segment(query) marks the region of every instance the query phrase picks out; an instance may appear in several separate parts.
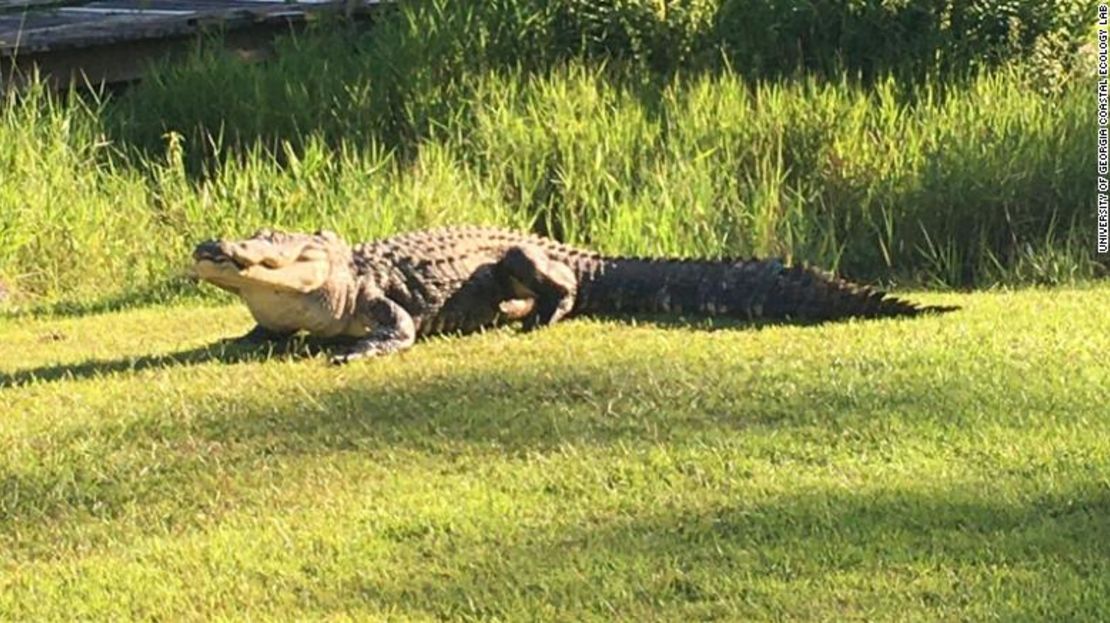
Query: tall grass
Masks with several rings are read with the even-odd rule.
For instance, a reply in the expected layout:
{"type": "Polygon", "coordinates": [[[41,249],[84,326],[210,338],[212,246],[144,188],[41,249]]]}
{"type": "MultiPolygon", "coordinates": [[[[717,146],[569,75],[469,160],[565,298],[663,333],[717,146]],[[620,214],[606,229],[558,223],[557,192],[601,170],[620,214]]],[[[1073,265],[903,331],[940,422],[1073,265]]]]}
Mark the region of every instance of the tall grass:
{"type": "Polygon", "coordinates": [[[274,59],[261,67],[229,62],[214,47],[200,48],[193,62],[165,68],[113,107],[113,133],[126,142],[158,151],[162,133],[171,129],[204,143],[213,134],[230,143],[301,141],[318,131],[330,140],[379,141],[403,151],[465,108],[465,83],[476,74],[516,72],[542,76],[574,62],[609,66],[626,81],[656,89],[678,75],[738,73],[748,81],[847,76],[868,86],[892,75],[905,84],[927,83],[938,89],[958,88],[968,78],[1008,63],[1025,63],[1039,90],[1056,91],[1076,71],[1074,52],[1085,40],[1095,4],[1087,0],[1047,3],[1036,0],[1013,0],[966,3],[947,0],[777,2],[734,0],[498,0],[476,3],[441,0],[406,0],[365,34],[340,23],[324,23],[314,34],[279,41],[274,59]]]}
{"type": "Polygon", "coordinates": [[[23,95],[9,94],[0,109],[0,277],[13,291],[58,297],[77,292],[88,296],[159,278],[158,268],[149,260],[173,250],[162,248],[157,239],[149,236],[160,228],[152,190],[141,173],[107,156],[108,146],[95,109],[75,98],[63,101],[50,96],[39,83],[23,95]]]}
{"type": "Polygon", "coordinates": [[[215,162],[201,175],[190,175],[184,160],[190,145],[171,133],[163,156],[136,164],[104,140],[98,109],[57,103],[39,92],[8,102],[0,131],[4,183],[0,185],[0,245],[4,278],[21,291],[49,296],[89,296],[148,284],[179,272],[193,243],[208,236],[244,232],[266,223],[291,228],[333,227],[356,239],[432,224],[477,221],[537,229],[610,252],[681,255],[784,255],[840,268],[863,279],[900,277],[960,286],[1009,279],[1049,282],[1090,276],[1096,269],[1082,244],[1090,201],[1086,99],[1078,89],[1056,99],[1029,93],[1017,77],[1001,73],[979,79],[957,97],[934,98],[928,88],[908,92],[889,81],[872,90],[815,81],[765,83],[753,88],[732,76],[679,79],[645,100],[637,90],[614,85],[602,70],[573,65],[543,77],[489,73],[466,80],[466,110],[435,129],[405,157],[376,143],[330,145],[319,135],[272,151],[260,145],[215,162]],[[1046,253],[1058,260],[1038,269],[1046,253]]]}
{"type": "Polygon", "coordinates": [[[407,3],[366,35],[341,28],[282,39],[273,62],[245,66],[205,47],[186,64],[162,69],[123,96],[106,102],[52,97],[40,88],[9,95],[0,107],[0,281],[19,298],[78,301],[136,295],[157,299],[181,290],[190,247],[206,237],[247,232],[263,224],[302,229],[329,226],[352,238],[370,238],[413,227],[460,222],[481,222],[535,230],[613,253],[697,256],[774,255],[831,266],[859,279],[962,286],[1009,282],[1055,283],[1091,277],[1104,271],[1089,254],[1094,146],[1086,82],[1075,77],[1035,90],[1027,66],[1012,64],[962,77],[930,72],[915,79],[821,72],[792,75],[697,61],[692,52],[663,70],[635,51],[648,43],[686,50],[667,31],[721,16],[722,4],[703,16],[694,1],[657,19],[657,28],[635,22],[644,42],[601,46],[582,8],[606,2],[562,2],[531,15],[524,0],[466,6],[429,0],[407,3]]]}

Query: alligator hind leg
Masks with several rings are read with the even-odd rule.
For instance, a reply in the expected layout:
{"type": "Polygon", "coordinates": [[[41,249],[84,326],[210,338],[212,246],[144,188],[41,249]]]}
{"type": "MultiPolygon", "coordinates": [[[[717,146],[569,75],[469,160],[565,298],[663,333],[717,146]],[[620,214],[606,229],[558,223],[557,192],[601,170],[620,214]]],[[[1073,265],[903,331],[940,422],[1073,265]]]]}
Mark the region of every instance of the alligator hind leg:
{"type": "Polygon", "coordinates": [[[533,299],[533,308],[523,318],[523,328],[527,331],[556,322],[570,312],[574,305],[577,286],[577,280],[572,269],[564,263],[553,261],[540,249],[532,246],[516,246],[507,250],[495,267],[495,275],[511,295],[509,299],[533,299]]]}

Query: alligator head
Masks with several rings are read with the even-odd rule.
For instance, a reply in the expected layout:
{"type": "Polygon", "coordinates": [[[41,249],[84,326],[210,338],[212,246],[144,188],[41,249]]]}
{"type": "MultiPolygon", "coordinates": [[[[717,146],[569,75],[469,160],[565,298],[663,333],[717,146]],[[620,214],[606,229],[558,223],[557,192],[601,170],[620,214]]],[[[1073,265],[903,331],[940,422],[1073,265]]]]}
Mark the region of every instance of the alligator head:
{"type": "Polygon", "coordinates": [[[213,240],[200,243],[194,251],[194,273],[201,279],[241,297],[261,326],[277,331],[291,331],[301,329],[322,333],[342,332],[344,308],[354,282],[350,247],[333,232],[321,231],[314,234],[288,233],[263,229],[244,240],[213,240]]]}

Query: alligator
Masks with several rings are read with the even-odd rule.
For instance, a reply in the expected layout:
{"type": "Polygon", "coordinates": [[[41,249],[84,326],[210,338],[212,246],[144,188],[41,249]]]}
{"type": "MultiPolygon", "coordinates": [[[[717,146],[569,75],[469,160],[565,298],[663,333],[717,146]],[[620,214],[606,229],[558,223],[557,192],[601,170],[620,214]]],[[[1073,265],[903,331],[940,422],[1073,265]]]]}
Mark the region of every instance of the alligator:
{"type": "Polygon", "coordinates": [[[518,320],[528,331],[574,316],[604,316],[651,313],[813,321],[857,317],[866,318],[908,316],[949,311],[952,307],[920,306],[810,266],[788,265],[779,259],[717,260],[612,257],[575,247],[541,236],[485,227],[456,227],[417,231],[352,246],[334,232],[292,233],[264,229],[243,240],[209,240],[195,247],[193,273],[199,278],[242,298],[258,325],[240,339],[247,342],[282,340],[302,331],[324,338],[338,338],[343,346],[331,357],[334,364],[406,350],[420,337],[445,333],[465,333],[518,320]]]}

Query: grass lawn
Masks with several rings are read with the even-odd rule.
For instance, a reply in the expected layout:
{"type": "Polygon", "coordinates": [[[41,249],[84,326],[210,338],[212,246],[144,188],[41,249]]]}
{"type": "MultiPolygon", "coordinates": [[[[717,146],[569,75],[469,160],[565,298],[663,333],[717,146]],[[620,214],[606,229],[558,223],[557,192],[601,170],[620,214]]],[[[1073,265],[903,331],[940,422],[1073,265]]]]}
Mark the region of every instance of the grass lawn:
{"type": "Polygon", "coordinates": [[[242,307],[160,307],[83,317],[0,318],[0,619],[475,619],[527,620],[888,619],[1110,619],[1110,421],[1105,400],[1110,381],[1110,286],[912,297],[925,302],[962,304],[960,313],[914,320],[761,327],[575,321],[528,336],[510,330],[424,342],[404,355],[334,368],[319,357],[274,355],[209,345],[251,326],[242,307]]]}

